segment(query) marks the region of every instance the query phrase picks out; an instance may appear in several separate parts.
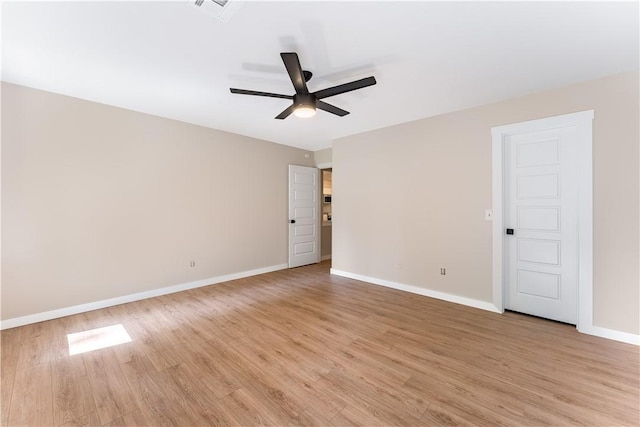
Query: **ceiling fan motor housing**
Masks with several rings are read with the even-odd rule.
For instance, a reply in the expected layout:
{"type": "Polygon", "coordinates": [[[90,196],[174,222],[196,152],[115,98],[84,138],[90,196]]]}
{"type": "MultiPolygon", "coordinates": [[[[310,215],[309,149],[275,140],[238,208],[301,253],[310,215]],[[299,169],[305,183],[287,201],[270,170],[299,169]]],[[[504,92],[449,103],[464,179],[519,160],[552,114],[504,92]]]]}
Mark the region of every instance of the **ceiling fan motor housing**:
{"type": "Polygon", "coordinates": [[[316,99],[314,95],[310,94],[294,94],[293,97],[293,104],[297,107],[303,107],[301,106],[310,107],[316,110],[316,99]]]}

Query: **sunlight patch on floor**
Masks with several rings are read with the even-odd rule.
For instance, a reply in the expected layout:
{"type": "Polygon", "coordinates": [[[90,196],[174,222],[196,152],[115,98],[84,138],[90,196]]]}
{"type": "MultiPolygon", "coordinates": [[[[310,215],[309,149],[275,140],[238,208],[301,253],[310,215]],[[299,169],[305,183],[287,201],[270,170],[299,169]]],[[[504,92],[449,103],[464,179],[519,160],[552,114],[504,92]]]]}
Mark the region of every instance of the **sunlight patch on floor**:
{"type": "Polygon", "coordinates": [[[77,333],[67,334],[69,349],[69,355],[74,355],[88,352],[121,344],[133,341],[122,324],[118,324],[111,326],[89,330],[77,333]]]}

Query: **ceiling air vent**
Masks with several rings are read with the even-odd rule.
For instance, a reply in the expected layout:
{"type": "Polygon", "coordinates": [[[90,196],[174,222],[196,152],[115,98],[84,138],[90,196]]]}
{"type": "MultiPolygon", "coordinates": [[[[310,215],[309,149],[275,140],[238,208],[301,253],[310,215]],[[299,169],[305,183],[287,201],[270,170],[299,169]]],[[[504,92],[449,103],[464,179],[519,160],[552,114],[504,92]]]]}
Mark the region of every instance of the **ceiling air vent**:
{"type": "Polygon", "coordinates": [[[198,9],[209,15],[217,18],[222,21],[227,21],[243,6],[243,1],[237,0],[189,0],[189,3],[196,7],[198,9]]]}

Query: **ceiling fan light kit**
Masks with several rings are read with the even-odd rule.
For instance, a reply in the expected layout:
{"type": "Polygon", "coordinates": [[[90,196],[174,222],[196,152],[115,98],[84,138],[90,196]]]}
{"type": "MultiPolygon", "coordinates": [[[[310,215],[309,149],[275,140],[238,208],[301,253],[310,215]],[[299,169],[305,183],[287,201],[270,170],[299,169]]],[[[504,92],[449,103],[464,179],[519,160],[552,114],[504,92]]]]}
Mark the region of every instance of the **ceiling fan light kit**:
{"type": "Polygon", "coordinates": [[[309,118],[315,116],[316,112],[316,109],[312,107],[308,106],[299,106],[301,107],[297,107],[294,111],[294,115],[301,118],[309,118]]]}
{"type": "Polygon", "coordinates": [[[280,54],[296,92],[294,95],[287,95],[241,89],[230,88],[231,93],[249,95],[280,98],[293,100],[293,104],[274,118],[279,119],[284,119],[292,113],[298,117],[308,118],[316,115],[316,109],[320,109],[342,117],[348,115],[349,112],[320,100],[325,98],[359,89],[376,84],[376,79],[372,76],[355,81],[335,86],[311,93],[307,89],[306,82],[312,78],[312,73],[302,69],[297,54],[292,52],[284,52],[280,54]]]}
{"type": "Polygon", "coordinates": [[[316,101],[314,97],[310,94],[295,94],[293,100],[295,106],[294,109],[293,114],[298,117],[305,118],[309,118],[315,116],[316,112],[316,101]]]}

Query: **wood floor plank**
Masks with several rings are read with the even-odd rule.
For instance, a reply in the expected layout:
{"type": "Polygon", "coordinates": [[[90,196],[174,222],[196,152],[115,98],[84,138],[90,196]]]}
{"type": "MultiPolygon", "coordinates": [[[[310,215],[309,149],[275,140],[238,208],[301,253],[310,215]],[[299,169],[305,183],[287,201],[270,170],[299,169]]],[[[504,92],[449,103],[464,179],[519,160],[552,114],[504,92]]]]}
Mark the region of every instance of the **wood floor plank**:
{"type": "Polygon", "coordinates": [[[265,414],[275,414],[287,424],[294,425],[304,425],[304,408],[307,403],[300,400],[300,396],[293,387],[273,372],[263,371],[249,360],[245,361],[242,355],[229,346],[219,343],[218,348],[208,347],[211,354],[217,351],[216,360],[223,365],[225,370],[241,380],[244,387],[230,394],[237,397],[242,396],[253,399],[259,398],[265,414]]]}
{"type": "Polygon", "coordinates": [[[382,388],[369,384],[366,387],[364,381],[357,381],[357,379],[341,372],[332,371],[317,382],[325,387],[329,393],[335,394],[348,403],[346,408],[355,407],[370,415],[384,420],[391,425],[415,425],[418,423],[421,413],[413,408],[401,407],[396,406],[397,403],[395,397],[391,400],[387,391],[382,388]]]}
{"type": "Polygon", "coordinates": [[[159,421],[163,424],[167,423],[171,425],[201,425],[205,423],[200,415],[200,409],[196,402],[190,400],[190,396],[184,393],[185,387],[180,388],[165,371],[157,371],[148,357],[141,357],[135,357],[130,361],[122,365],[125,376],[132,392],[132,396],[137,402],[136,408],[148,409],[147,417],[159,421]]]}
{"type": "Polygon", "coordinates": [[[374,407],[367,407],[356,404],[351,404],[347,406],[331,420],[331,424],[335,426],[359,426],[363,427],[374,426],[397,426],[418,425],[418,422],[413,422],[409,423],[395,417],[389,418],[387,412],[378,410],[374,407]]]}
{"type": "Polygon", "coordinates": [[[320,419],[320,415],[324,418],[331,419],[341,411],[347,404],[341,399],[332,394],[318,382],[306,376],[303,370],[293,368],[287,365],[278,364],[272,367],[272,371],[275,376],[281,380],[284,388],[291,391],[302,400],[299,404],[311,417],[320,419]]]}
{"type": "Polygon", "coordinates": [[[49,363],[40,363],[34,366],[18,370],[16,374],[9,412],[8,424],[12,426],[49,426],[54,424],[53,411],[51,370],[49,363]]]}
{"type": "MultiPolygon", "coordinates": [[[[92,388],[85,370],[76,371],[78,365],[73,363],[73,361],[84,360],[77,356],[73,358],[58,359],[51,362],[53,395],[53,404],[54,422],[56,426],[70,423],[76,423],[80,420],[87,418],[88,414],[96,414],[96,409],[92,388]]],[[[90,421],[91,417],[87,419],[90,421]]]]}
{"type": "Polygon", "coordinates": [[[153,420],[144,416],[142,410],[139,409],[114,420],[104,425],[106,427],[119,427],[142,426],[149,426],[154,425],[153,420]]]}
{"type": "Polygon", "coordinates": [[[249,392],[243,389],[238,389],[225,397],[222,401],[222,405],[229,411],[230,417],[236,421],[236,425],[245,426],[272,426],[284,423],[276,414],[257,397],[253,395],[249,392]]]}
{"type": "MultiPolygon", "coordinates": [[[[585,388],[582,384],[589,375],[583,363],[583,369],[575,372],[567,371],[572,361],[559,365],[556,357],[544,362],[553,351],[548,349],[540,353],[535,349],[528,349],[527,354],[517,353],[512,359],[508,354],[512,349],[502,351],[499,359],[481,354],[473,349],[464,353],[456,352],[454,346],[451,352],[447,350],[448,337],[442,337],[439,341],[439,353],[427,351],[416,351],[416,347],[407,345],[407,335],[402,335],[396,333],[395,337],[387,337],[387,342],[396,344],[392,349],[395,357],[418,371],[430,375],[429,367],[435,365],[444,370],[454,367],[459,370],[463,370],[467,367],[473,367],[474,371],[496,380],[514,384],[526,390],[528,382],[535,381],[535,393],[543,398],[559,400],[578,408],[582,407],[585,409],[594,405],[603,406],[611,405],[610,412],[615,414],[622,420],[637,413],[637,405],[618,404],[624,400],[616,399],[616,395],[621,392],[591,379],[585,388]],[[522,357],[534,356],[535,364],[521,365],[522,357]],[[574,386],[567,381],[568,377],[573,377],[574,386]],[[572,399],[571,396],[579,396],[579,399],[572,399]],[[557,366],[562,366],[562,370],[558,371],[557,366]],[[406,339],[397,339],[402,336],[406,339]]],[[[609,379],[614,380],[617,375],[611,375],[609,379]]],[[[628,389],[627,393],[634,390],[628,389]]]]}
{"type": "Polygon", "coordinates": [[[219,348],[208,343],[199,344],[195,343],[188,343],[186,336],[180,336],[180,331],[173,331],[178,340],[184,343],[182,348],[189,348],[192,350],[185,353],[184,361],[179,365],[186,371],[193,375],[202,378],[207,388],[218,398],[222,398],[241,387],[238,377],[233,374],[233,372],[225,362],[226,357],[220,357],[219,348]]]}
{"type": "MultiPolygon", "coordinates": [[[[147,315],[149,317],[140,317],[134,322],[128,322],[126,329],[132,340],[136,342],[140,348],[153,364],[157,370],[161,370],[171,366],[175,366],[183,360],[180,353],[167,342],[164,334],[164,330],[153,321],[163,315],[155,310],[150,310],[147,315]]],[[[149,308],[150,304],[146,303],[144,308],[149,308]]]]}
{"type": "Polygon", "coordinates": [[[76,369],[84,369],[83,363],[84,363],[81,357],[75,358],[69,358],[69,351],[68,334],[79,332],[86,330],[87,326],[84,322],[85,317],[81,315],[75,315],[73,316],[68,316],[56,319],[55,323],[51,322],[51,339],[48,343],[52,361],[68,359],[69,363],[78,363],[79,365],[76,369]]]}
{"type": "Polygon", "coordinates": [[[470,426],[480,425],[478,423],[468,421],[461,417],[456,415],[450,410],[441,408],[436,404],[431,404],[421,418],[421,424],[429,426],[470,426]]]}
{"type": "Polygon", "coordinates": [[[328,426],[332,425],[332,421],[330,420],[334,417],[329,416],[330,414],[322,412],[317,410],[313,407],[307,407],[303,412],[303,417],[302,417],[305,421],[305,425],[312,426],[328,426]]]}
{"type": "Polygon", "coordinates": [[[640,348],[578,333],[574,327],[510,312],[501,315],[330,275],[328,262],[246,278],[2,331],[0,337],[1,425],[149,426],[154,425],[240,426],[269,425],[367,426],[414,425],[556,426],[561,425],[640,426],[640,348]],[[67,334],[121,324],[133,339],[127,343],[70,357],[67,334]]]}
{"type": "Polygon", "coordinates": [[[102,425],[96,412],[91,412],[73,419],[68,420],[68,421],[61,425],[61,427],[98,427],[102,426],[102,425]]]}
{"type": "Polygon", "coordinates": [[[108,348],[83,354],[94,401],[97,413],[101,424],[105,424],[123,416],[138,409],[135,398],[131,391],[127,379],[115,354],[112,349],[108,348]]]}
{"type": "Polygon", "coordinates": [[[21,343],[20,348],[17,366],[17,370],[27,369],[42,364],[47,364],[51,359],[51,351],[50,322],[39,322],[40,327],[31,334],[23,339],[21,343]]]}
{"type": "Polygon", "coordinates": [[[18,327],[0,332],[0,425],[5,426],[8,424],[9,412],[15,377],[17,369],[22,335],[18,327]]]}
{"type": "Polygon", "coordinates": [[[175,385],[180,394],[191,403],[198,416],[202,421],[202,425],[215,426],[227,426],[236,424],[236,421],[222,405],[219,400],[207,385],[207,380],[201,376],[197,370],[193,371],[185,368],[185,363],[167,369],[165,372],[168,381],[175,385]]]}

